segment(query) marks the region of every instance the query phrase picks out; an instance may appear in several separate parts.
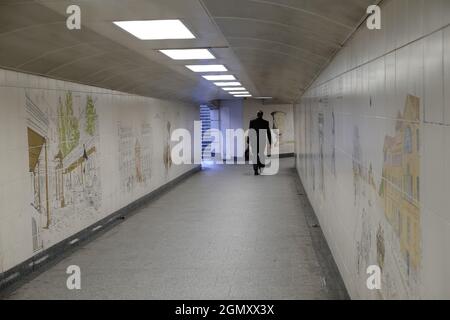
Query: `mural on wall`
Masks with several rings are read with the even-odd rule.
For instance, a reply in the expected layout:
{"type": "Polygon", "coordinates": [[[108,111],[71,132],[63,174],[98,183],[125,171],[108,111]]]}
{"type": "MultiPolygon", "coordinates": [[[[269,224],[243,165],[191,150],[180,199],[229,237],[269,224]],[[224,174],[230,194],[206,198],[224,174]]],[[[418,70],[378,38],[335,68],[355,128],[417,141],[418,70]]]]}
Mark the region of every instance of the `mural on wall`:
{"type": "Polygon", "coordinates": [[[391,262],[396,268],[402,283],[407,294],[414,294],[417,285],[421,259],[421,220],[420,197],[420,98],[408,94],[403,112],[398,114],[394,136],[386,136],[384,143],[383,154],[384,152],[382,179],[379,192],[386,223],[384,229],[380,230],[380,237],[384,243],[382,248],[383,252],[379,253],[380,259],[383,265],[387,264],[386,251],[389,250],[391,262]],[[391,240],[386,244],[386,237],[391,240]]]}
{"type": "Polygon", "coordinates": [[[379,293],[382,298],[398,298],[402,296],[416,297],[421,254],[420,249],[420,167],[419,155],[420,145],[420,120],[419,115],[420,99],[408,94],[403,112],[399,112],[395,126],[395,135],[385,137],[383,151],[382,177],[378,185],[375,181],[372,163],[365,167],[360,140],[359,127],[354,127],[353,146],[353,164],[354,202],[359,218],[356,231],[357,270],[363,284],[365,276],[365,269],[368,265],[376,264],[382,268],[384,289],[379,293]]]}
{"type": "Polygon", "coordinates": [[[70,91],[59,95],[54,104],[51,100],[52,96],[43,90],[39,94],[29,91],[26,95],[27,124],[29,171],[31,191],[31,198],[30,202],[33,250],[38,251],[44,247],[44,239],[54,233],[62,233],[73,223],[73,219],[87,217],[96,213],[100,209],[102,199],[101,190],[100,173],[98,165],[98,119],[94,101],[92,97],[83,95],[75,96],[70,91]]]}
{"type": "Polygon", "coordinates": [[[373,223],[377,214],[375,204],[378,196],[377,191],[372,164],[369,164],[368,168],[364,165],[365,161],[362,148],[359,126],[353,127],[353,151],[352,155],[353,179],[353,187],[354,205],[357,216],[357,221],[354,236],[356,240],[356,270],[361,283],[365,284],[365,280],[367,277],[366,270],[369,265],[374,264],[373,259],[374,240],[373,229],[373,223]]]}
{"type": "MultiPolygon", "coordinates": [[[[351,159],[353,187],[349,195],[354,207],[355,225],[353,233],[355,255],[354,266],[356,274],[358,290],[374,298],[395,299],[404,297],[413,298],[419,297],[421,258],[420,167],[420,98],[412,95],[407,95],[404,106],[400,108],[391,134],[382,134],[385,142],[380,146],[371,146],[363,144],[364,138],[360,126],[354,126],[352,130],[352,150],[351,159]],[[382,270],[382,291],[367,291],[366,283],[367,277],[366,270],[369,265],[378,265],[382,270]],[[370,160],[365,154],[366,150],[380,149],[380,158],[370,160]]],[[[322,147],[325,132],[321,128],[325,122],[323,113],[313,109],[314,102],[309,102],[315,98],[308,97],[303,99],[301,116],[306,127],[304,150],[307,161],[298,163],[305,166],[298,171],[306,173],[305,187],[318,197],[322,194],[322,173],[315,174],[314,169],[321,170],[323,165],[322,147]],[[317,115],[318,122],[310,121],[317,115]],[[316,152],[314,146],[316,142],[318,147],[316,152]]],[[[332,119],[332,127],[328,134],[335,136],[336,129],[332,119]]]]}
{"type": "Polygon", "coordinates": [[[131,126],[133,125],[127,126],[120,122],[118,124],[119,152],[119,166],[121,191],[129,193],[135,190],[136,186],[147,186],[151,178],[152,139],[152,126],[148,123],[144,121],[139,126],[135,127],[131,126]]]}
{"type": "Polygon", "coordinates": [[[270,113],[272,120],[272,129],[278,130],[278,134],[276,138],[277,138],[275,143],[280,150],[289,145],[294,145],[293,135],[292,128],[288,128],[288,114],[284,111],[279,110],[275,110],[270,113]]]}
{"type": "Polygon", "coordinates": [[[324,114],[319,112],[318,117],[318,126],[319,148],[319,155],[318,153],[319,161],[319,188],[323,197],[325,196],[325,183],[324,178],[325,180],[324,163],[324,114]]]}
{"type": "Polygon", "coordinates": [[[357,204],[358,197],[361,193],[363,172],[362,165],[362,156],[361,145],[360,140],[359,127],[355,126],[353,132],[353,147],[352,160],[353,174],[354,196],[354,201],[355,207],[357,204]]]}
{"type": "Polygon", "coordinates": [[[286,129],[285,125],[286,119],[287,114],[285,112],[281,111],[273,111],[272,113],[271,111],[272,121],[273,124],[271,129],[278,130],[278,132],[277,136],[275,140],[275,147],[278,148],[285,143],[285,135],[286,129]]]}
{"type": "Polygon", "coordinates": [[[171,146],[171,122],[167,120],[164,135],[164,143],[163,162],[165,167],[166,173],[167,175],[172,165],[171,146]]]}
{"type": "Polygon", "coordinates": [[[331,171],[335,177],[336,175],[336,134],[335,115],[334,109],[333,107],[332,116],[332,146],[331,165],[331,171]]]}
{"type": "MultiPolygon", "coordinates": [[[[315,174],[315,165],[313,149],[313,142],[312,135],[310,135],[309,138],[309,154],[310,156],[308,158],[311,162],[309,166],[310,168],[310,174],[313,186],[313,190],[314,192],[316,188],[315,179],[316,179],[315,174]]],[[[308,110],[310,127],[309,126],[309,131],[313,133],[313,116],[312,107],[311,104],[308,110]]]]}

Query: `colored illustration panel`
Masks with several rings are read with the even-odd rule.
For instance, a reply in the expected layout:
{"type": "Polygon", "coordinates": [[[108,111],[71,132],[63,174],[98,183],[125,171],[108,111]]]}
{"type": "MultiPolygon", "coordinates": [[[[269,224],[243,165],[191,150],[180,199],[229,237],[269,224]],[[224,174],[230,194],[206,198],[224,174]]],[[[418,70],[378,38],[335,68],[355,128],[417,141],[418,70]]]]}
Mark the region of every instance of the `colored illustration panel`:
{"type": "Polygon", "coordinates": [[[26,92],[27,125],[30,191],[30,204],[33,247],[34,252],[46,247],[45,243],[50,241],[53,234],[62,234],[70,230],[72,224],[80,222],[74,219],[82,220],[95,214],[101,206],[101,189],[100,174],[98,164],[98,119],[95,106],[95,102],[91,96],[73,96],[72,92],[65,92],[52,101],[53,96],[49,94],[36,95],[32,92],[26,92]]]}
{"type": "Polygon", "coordinates": [[[139,127],[128,126],[118,122],[119,154],[119,166],[121,191],[128,193],[134,191],[137,186],[147,187],[150,181],[152,172],[151,167],[152,163],[151,159],[152,155],[152,125],[144,121],[140,125],[139,127]]]}

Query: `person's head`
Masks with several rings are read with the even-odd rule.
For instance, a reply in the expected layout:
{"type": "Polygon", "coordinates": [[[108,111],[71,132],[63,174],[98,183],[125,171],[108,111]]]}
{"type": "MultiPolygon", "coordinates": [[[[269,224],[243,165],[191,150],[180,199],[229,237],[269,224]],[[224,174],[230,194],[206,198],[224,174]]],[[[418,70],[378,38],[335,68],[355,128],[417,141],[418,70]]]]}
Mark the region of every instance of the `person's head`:
{"type": "Polygon", "coordinates": [[[257,114],[257,118],[261,119],[261,117],[262,119],[264,114],[262,110],[259,110],[257,114]]]}

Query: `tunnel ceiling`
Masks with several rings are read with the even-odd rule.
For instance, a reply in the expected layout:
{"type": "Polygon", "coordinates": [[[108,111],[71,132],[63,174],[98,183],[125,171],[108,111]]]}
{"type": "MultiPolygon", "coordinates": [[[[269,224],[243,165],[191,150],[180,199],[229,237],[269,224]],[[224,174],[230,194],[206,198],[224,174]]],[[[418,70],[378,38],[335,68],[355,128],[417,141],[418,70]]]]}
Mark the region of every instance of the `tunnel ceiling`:
{"type": "Polygon", "coordinates": [[[161,54],[157,49],[170,48],[209,48],[218,59],[209,63],[223,63],[254,96],[273,96],[277,102],[293,102],[320,71],[360,23],[371,0],[225,0],[69,0],[0,0],[0,66],[9,69],[51,77],[136,94],[166,99],[176,99],[198,103],[219,99],[230,99],[230,95],[186,68],[184,64],[193,64],[197,61],[174,61],[161,54]],[[198,38],[191,40],[141,41],[114,25],[112,21],[155,19],[181,19],[198,38]],[[70,31],[66,27],[66,7],[74,3],[81,7],[82,29],[70,31]]]}

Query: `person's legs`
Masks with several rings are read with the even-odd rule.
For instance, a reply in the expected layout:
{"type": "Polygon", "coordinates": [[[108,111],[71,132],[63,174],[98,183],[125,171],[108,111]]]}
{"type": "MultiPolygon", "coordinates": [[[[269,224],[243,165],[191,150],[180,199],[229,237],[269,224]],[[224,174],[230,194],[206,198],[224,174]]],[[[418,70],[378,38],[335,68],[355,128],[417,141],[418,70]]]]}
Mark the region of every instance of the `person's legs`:
{"type": "Polygon", "coordinates": [[[257,155],[257,159],[256,163],[253,164],[253,167],[255,175],[259,175],[259,171],[260,167],[261,164],[259,155],[257,155]]]}
{"type": "MultiPolygon", "coordinates": [[[[262,152],[258,154],[258,166],[259,170],[261,170],[266,167],[265,162],[266,162],[266,158],[264,152],[265,151],[262,151],[262,152]]],[[[263,148],[260,149],[262,150],[265,150],[265,147],[263,148]]]]}

